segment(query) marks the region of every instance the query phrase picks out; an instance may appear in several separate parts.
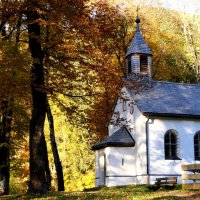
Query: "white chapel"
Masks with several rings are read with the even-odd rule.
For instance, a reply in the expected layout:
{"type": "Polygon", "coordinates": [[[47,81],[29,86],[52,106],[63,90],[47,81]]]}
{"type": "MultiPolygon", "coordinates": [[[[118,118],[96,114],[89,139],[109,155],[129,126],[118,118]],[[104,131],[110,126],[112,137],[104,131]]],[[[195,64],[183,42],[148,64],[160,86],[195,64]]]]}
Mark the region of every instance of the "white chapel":
{"type": "Polygon", "coordinates": [[[95,151],[96,159],[96,174],[95,183],[96,187],[103,186],[113,186],[135,184],[153,184],[156,178],[176,176],[181,183],[181,164],[200,163],[200,85],[168,82],[161,82],[152,80],[152,53],[144,39],[140,31],[140,20],[136,18],[136,31],[129,49],[126,54],[126,78],[124,78],[124,85],[121,90],[121,95],[118,96],[108,128],[109,132],[108,137],[91,147],[95,151]]]}

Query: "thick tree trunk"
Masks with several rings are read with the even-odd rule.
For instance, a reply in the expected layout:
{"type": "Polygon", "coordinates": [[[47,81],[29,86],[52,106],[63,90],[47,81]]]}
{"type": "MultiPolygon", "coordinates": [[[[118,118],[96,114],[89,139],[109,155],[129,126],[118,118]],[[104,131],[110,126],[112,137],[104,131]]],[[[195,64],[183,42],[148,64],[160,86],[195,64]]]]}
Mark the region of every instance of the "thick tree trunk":
{"type": "Polygon", "coordinates": [[[64,191],[64,181],[62,165],[60,161],[60,160],[57,147],[55,136],[54,126],[53,115],[52,115],[50,107],[48,101],[47,102],[47,116],[49,124],[50,134],[50,138],[52,150],[54,159],[54,163],[56,168],[57,177],[58,191],[64,191]]]}
{"type": "MultiPolygon", "coordinates": [[[[46,110],[46,102],[47,96],[44,87],[44,78],[43,59],[43,55],[40,38],[40,26],[38,22],[39,16],[36,10],[31,8],[27,12],[28,25],[29,41],[29,46],[33,60],[33,64],[31,70],[31,81],[32,99],[33,103],[32,108],[32,115],[30,123],[30,136],[29,140],[30,144],[30,177],[29,188],[28,192],[33,193],[46,193],[50,188],[51,183],[50,182],[50,173],[48,161],[47,151],[44,133],[44,126],[46,110]]],[[[30,3],[34,4],[34,1],[29,0],[30,3]]]]}
{"type": "Polygon", "coordinates": [[[8,101],[2,101],[1,104],[1,109],[2,115],[1,113],[0,130],[0,195],[4,195],[9,194],[9,187],[10,169],[10,158],[9,160],[10,154],[10,139],[11,125],[12,115],[12,111],[9,105],[8,101]]]}

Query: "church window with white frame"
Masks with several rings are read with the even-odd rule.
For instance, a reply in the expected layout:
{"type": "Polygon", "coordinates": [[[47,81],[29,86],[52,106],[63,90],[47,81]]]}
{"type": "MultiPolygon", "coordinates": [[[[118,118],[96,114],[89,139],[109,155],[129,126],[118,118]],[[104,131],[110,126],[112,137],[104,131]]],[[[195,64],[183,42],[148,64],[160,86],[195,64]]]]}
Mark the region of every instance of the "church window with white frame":
{"type": "Polygon", "coordinates": [[[196,133],[194,137],[194,159],[196,160],[200,160],[200,131],[196,132],[196,133]]]}
{"type": "Polygon", "coordinates": [[[180,160],[180,158],[178,156],[178,132],[175,130],[173,129],[168,130],[165,134],[164,139],[164,143],[165,159],[168,160],[180,160]]]}

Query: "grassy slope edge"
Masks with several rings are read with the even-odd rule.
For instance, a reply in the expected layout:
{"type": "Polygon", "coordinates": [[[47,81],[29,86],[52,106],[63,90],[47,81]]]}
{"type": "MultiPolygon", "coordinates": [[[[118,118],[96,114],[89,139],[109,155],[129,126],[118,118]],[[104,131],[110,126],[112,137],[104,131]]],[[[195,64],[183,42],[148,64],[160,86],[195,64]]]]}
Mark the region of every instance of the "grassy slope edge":
{"type": "Polygon", "coordinates": [[[43,196],[37,195],[13,195],[1,197],[1,199],[5,200],[18,199],[22,200],[23,199],[49,199],[62,200],[66,199],[75,200],[130,200],[169,200],[184,199],[182,200],[189,199],[191,200],[196,199],[200,199],[200,191],[186,191],[181,189],[181,185],[177,185],[177,186],[173,188],[168,186],[169,187],[163,187],[155,191],[155,187],[151,186],[146,186],[142,185],[144,186],[123,186],[113,187],[107,188],[107,187],[96,190],[91,189],[91,190],[84,191],[78,192],[52,192],[47,195],[43,196]]]}

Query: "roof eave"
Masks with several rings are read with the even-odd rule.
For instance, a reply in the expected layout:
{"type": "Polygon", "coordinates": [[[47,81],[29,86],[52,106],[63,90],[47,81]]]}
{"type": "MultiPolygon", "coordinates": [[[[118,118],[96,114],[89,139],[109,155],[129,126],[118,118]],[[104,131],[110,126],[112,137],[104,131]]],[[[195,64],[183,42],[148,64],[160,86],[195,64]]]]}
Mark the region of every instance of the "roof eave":
{"type": "Polygon", "coordinates": [[[129,52],[131,53],[127,53],[125,56],[125,58],[126,58],[131,55],[136,54],[143,54],[149,56],[153,56],[153,53],[151,52],[148,53],[144,52],[129,52]]]}
{"type": "Polygon", "coordinates": [[[108,147],[134,147],[135,145],[134,141],[133,143],[125,143],[115,142],[117,143],[113,142],[109,142],[107,143],[101,144],[97,145],[99,144],[93,146],[91,150],[97,150],[102,149],[108,147]]]}
{"type": "Polygon", "coordinates": [[[143,112],[144,117],[145,116],[160,117],[175,117],[173,118],[177,117],[182,118],[187,118],[200,119],[200,115],[185,114],[170,113],[161,113],[147,112],[143,112]]]}

